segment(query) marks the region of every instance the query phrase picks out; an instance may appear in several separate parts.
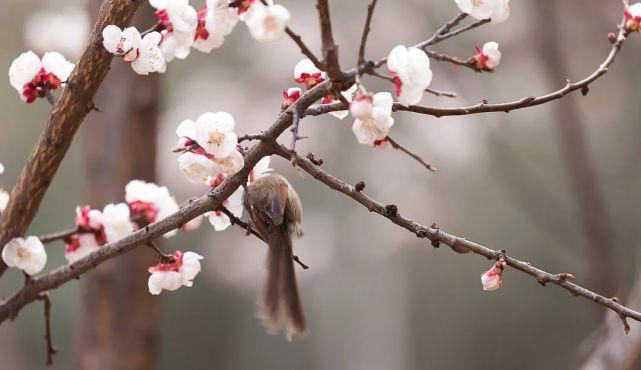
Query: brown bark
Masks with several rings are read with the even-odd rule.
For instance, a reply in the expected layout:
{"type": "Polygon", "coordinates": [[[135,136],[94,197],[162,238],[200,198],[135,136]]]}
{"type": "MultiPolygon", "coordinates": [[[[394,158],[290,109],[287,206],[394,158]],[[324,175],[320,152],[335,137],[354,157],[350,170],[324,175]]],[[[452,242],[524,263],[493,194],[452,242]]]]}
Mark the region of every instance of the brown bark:
{"type": "MultiPolygon", "coordinates": [[[[560,148],[578,211],[579,220],[586,243],[586,251],[590,285],[603,294],[613,294],[616,279],[610,254],[611,246],[610,236],[612,232],[605,199],[600,188],[597,173],[590,158],[585,129],[577,102],[573,97],[569,97],[564,104],[551,105],[558,127],[560,148]]],[[[562,33],[559,27],[558,14],[558,3],[541,1],[534,5],[538,20],[537,25],[545,24],[545,27],[536,27],[540,34],[539,53],[543,59],[544,70],[551,83],[568,78],[568,68],[559,38],[562,33]]]]}
{"type": "MultiPolygon", "coordinates": [[[[24,234],[34,217],[44,196],[78,129],[86,116],[93,108],[94,97],[109,68],[112,57],[101,45],[101,32],[108,24],[128,25],[142,1],[122,0],[111,0],[103,3],[86,47],[75,69],[69,77],[69,82],[48,117],[45,127],[20,176],[11,193],[10,200],[0,220],[0,245],[4,245],[12,238],[24,234]]],[[[8,267],[0,260],[0,276],[8,267]]]]}
{"type": "MultiPolygon", "coordinates": [[[[154,368],[157,307],[158,300],[149,294],[147,289],[148,267],[155,262],[155,254],[147,248],[139,248],[116,261],[111,261],[99,267],[83,281],[82,298],[82,307],[76,323],[74,360],[75,368],[88,370],[129,369],[145,370],[154,368]]],[[[159,75],[140,76],[134,73],[128,65],[118,61],[107,78],[98,97],[97,104],[103,112],[93,116],[88,121],[84,131],[87,174],[87,203],[97,208],[109,203],[123,201],[125,184],[132,179],[153,181],[155,176],[156,131],[158,115],[159,87],[159,75]]],[[[135,22],[139,29],[149,28],[156,21],[151,8],[145,7],[140,13],[135,22]]]]}

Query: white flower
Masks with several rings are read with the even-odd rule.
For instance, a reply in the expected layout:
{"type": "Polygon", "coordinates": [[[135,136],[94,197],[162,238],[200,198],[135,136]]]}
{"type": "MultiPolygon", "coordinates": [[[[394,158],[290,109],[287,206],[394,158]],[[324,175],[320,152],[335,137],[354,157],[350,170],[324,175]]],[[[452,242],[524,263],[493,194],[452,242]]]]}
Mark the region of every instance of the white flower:
{"type": "Polygon", "coordinates": [[[234,119],[229,113],[223,112],[214,113],[208,112],[203,114],[195,122],[188,120],[182,122],[179,128],[180,132],[192,132],[193,137],[188,137],[195,141],[209,154],[217,158],[222,158],[226,157],[236,150],[238,142],[237,135],[233,132],[235,125],[234,119]]]}
{"type": "Polygon", "coordinates": [[[394,119],[391,117],[393,101],[391,94],[387,92],[379,92],[372,97],[372,105],[370,115],[359,115],[363,118],[357,118],[352,125],[352,129],[358,142],[361,144],[374,146],[377,141],[384,140],[388,134],[391,127],[394,123],[394,119]]]}
{"type": "Polygon", "coordinates": [[[253,37],[260,41],[277,41],[283,34],[286,26],[286,22],[290,19],[291,15],[289,11],[282,5],[272,5],[266,6],[261,3],[256,2],[249,10],[246,14],[244,20],[248,27],[253,37]]]}
{"type": "Polygon", "coordinates": [[[25,239],[21,238],[14,238],[5,245],[2,252],[2,257],[7,266],[11,267],[15,267],[30,275],[38,274],[44,267],[48,258],[43,244],[36,236],[30,236],[25,239]]]}
{"type": "Polygon", "coordinates": [[[162,52],[158,46],[162,38],[160,33],[156,32],[151,32],[142,39],[138,57],[131,64],[133,70],[137,73],[142,75],[146,75],[153,72],[164,72],[166,68],[166,62],[163,56],[162,52]]]}
{"type": "Polygon", "coordinates": [[[641,30],[641,3],[636,3],[626,8],[624,13],[626,20],[625,26],[627,30],[633,32],[641,30]]]}
{"type": "Polygon", "coordinates": [[[156,295],[160,294],[164,288],[164,290],[174,291],[183,286],[191,287],[193,284],[193,280],[201,270],[201,265],[200,261],[203,257],[193,252],[187,252],[183,254],[178,250],[169,260],[162,261],[155,266],[149,268],[150,276],[148,282],[148,288],[151,294],[156,295]]]}
{"type": "MultiPolygon", "coordinates": [[[[243,198],[243,188],[239,187],[229,198],[222,202],[222,206],[226,208],[235,216],[239,218],[242,217],[243,211],[242,196],[243,198]]],[[[213,211],[208,214],[209,221],[216,231],[222,231],[229,227],[231,224],[229,217],[220,211],[213,211]]]]}
{"type": "Polygon", "coordinates": [[[499,47],[498,43],[494,42],[488,42],[483,45],[482,49],[477,48],[478,54],[474,56],[475,64],[480,68],[488,70],[493,70],[499,65],[501,58],[501,53],[498,48],[499,47]]]}
{"type": "Polygon", "coordinates": [[[183,38],[178,37],[175,33],[164,30],[161,33],[161,41],[159,46],[163,57],[166,62],[171,62],[175,58],[181,59],[185,59],[189,56],[193,42],[191,37],[183,38]]]}
{"type": "Polygon", "coordinates": [[[26,84],[30,83],[40,71],[42,67],[41,59],[32,51],[29,51],[22,54],[12,62],[9,71],[9,77],[11,85],[21,93],[26,84]]]}
{"type": "MultiPolygon", "coordinates": [[[[341,94],[348,102],[352,102],[354,94],[357,90],[357,85],[355,84],[345,91],[342,91],[341,94]]],[[[328,113],[335,117],[342,120],[349,114],[349,110],[343,110],[341,111],[333,111],[328,113]]],[[[341,101],[338,99],[332,99],[334,98],[328,99],[324,98],[321,103],[324,104],[330,104],[335,103],[341,101]]]]}
{"type": "Polygon", "coordinates": [[[461,11],[479,20],[491,18],[493,22],[497,23],[505,21],[509,17],[510,11],[509,4],[509,0],[455,0],[461,11]]]}
{"type": "Polygon", "coordinates": [[[207,183],[208,177],[215,177],[223,171],[217,163],[203,155],[197,154],[190,152],[185,152],[178,157],[179,167],[187,177],[190,182],[195,183],[207,183]]]}
{"type": "Polygon", "coordinates": [[[67,80],[75,65],[67,61],[60,53],[54,52],[46,52],[41,60],[33,51],[29,51],[22,54],[12,62],[9,71],[9,77],[11,85],[20,93],[21,99],[29,103],[34,101],[38,97],[44,96],[44,92],[48,90],[54,90],[60,87],[61,83],[67,80]]]}
{"type": "Polygon", "coordinates": [[[238,150],[233,150],[227,157],[214,159],[215,161],[222,170],[225,175],[230,176],[235,174],[243,168],[244,164],[244,159],[242,155],[238,150]]]}
{"type": "Polygon", "coordinates": [[[158,46],[162,38],[160,32],[152,32],[146,35],[142,38],[140,33],[135,27],[130,27],[123,30],[114,25],[109,25],[102,31],[103,39],[103,45],[108,52],[122,57],[124,61],[130,62],[133,70],[137,73],[142,75],[146,75],[152,72],[163,72],[167,66],[162,52],[158,46]]]}
{"type": "Polygon", "coordinates": [[[502,285],[502,271],[503,271],[501,263],[497,261],[497,264],[493,265],[488,271],[484,272],[481,276],[481,281],[483,288],[483,290],[487,291],[491,291],[499,289],[502,285]]]}
{"type": "MultiPolygon", "coordinates": [[[[171,196],[167,187],[145,182],[140,180],[132,180],[125,186],[125,200],[131,209],[132,215],[135,219],[140,218],[147,223],[151,223],[159,221],[176,212],[179,208],[174,197],[171,196]]],[[[164,235],[167,237],[175,234],[175,230],[164,235]]]]}
{"type": "Polygon", "coordinates": [[[153,271],[148,280],[148,286],[149,292],[153,295],[157,295],[161,293],[163,289],[170,291],[176,290],[182,286],[182,278],[181,274],[177,271],[153,271]]]}
{"type": "Polygon", "coordinates": [[[92,233],[80,233],[72,236],[70,242],[66,244],[65,251],[65,257],[70,264],[85,257],[93,252],[98,250],[100,247],[97,241],[96,236],[92,233]]]}
{"type": "Polygon", "coordinates": [[[104,28],[102,33],[103,41],[103,45],[108,52],[122,56],[124,61],[131,62],[135,60],[138,56],[138,51],[141,45],[142,37],[139,31],[134,27],[130,27],[123,30],[114,25],[109,25],[104,28]]]}
{"type": "Polygon", "coordinates": [[[428,56],[422,50],[413,47],[409,48],[402,45],[398,45],[392,49],[388,57],[387,64],[388,68],[394,76],[395,92],[398,97],[401,104],[407,106],[417,104],[421,99],[425,90],[431,82],[432,78],[432,73],[428,56]]]}
{"type": "Polygon", "coordinates": [[[197,11],[190,5],[188,0],[149,0],[151,6],[157,9],[156,15],[162,27],[162,40],[159,47],[166,62],[172,61],[175,57],[179,59],[185,59],[189,54],[194,42],[199,21],[197,11]]]}
{"type": "Polygon", "coordinates": [[[230,8],[227,0],[207,0],[206,5],[206,12],[199,12],[199,24],[196,33],[196,39],[194,43],[194,47],[203,52],[209,53],[212,49],[220,47],[223,44],[225,36],[229,35],[239,20],[238,12],[235,8],[230,8]]]}
{"type": "Polygon", "coordinates": [[[274,170],[269,168],[270,162],[270,156],[266,156],[259,160],[254,167],[250,172],[248,180],[248,185],[250,185],[257,179],[274,170]]]}
{"type": "Polygon", "coordinates": [[[494,6],[493,11],[490,17],[493,23],[499,23],[503,22],[507,20],[510,14],[509,0],[494,0],[494,6]]]}
{"type": "Polygon", "coordinates": [[[0,189],[0,213],[4,212],[8,203],[10,196],[8,192],[1,188],[0,189]]]}
{"type": "Polygon", "coordinates": [[[40,10],[31,14],[25,23],[24,30],[24,36],[25,44],[37,51],[42,52],[53,49],[75,58],[79,57],[84,47],[89,35],[91,23],[89,14],[85,7],[79,6],[71,6],[54,10],[52,9],[40,10]]]}
{"type": "Polygon", "coordinates": [[[107,241],[111,243],[122,239],[131,234],[134,230],[134,226],[130,220],[130,210],[127,204],[122,203],[118,204],[108,204],[104,209],[102,213],[102,221],[107,241]]]}
{"type": "Polygon", "coordinates": [[[197,27],[198,19],[196,10],[190,5],[188,0],[148,0],[151,6],[157,9],[156,14],[161,24],[168,30],[175,33],[193,33],[197,27]]]}
{"type": "Polygon", "coordinates": [[[351,103],[350,106],[350,112],[355,119],[366,119],[371,117],[373,108],[373,101],[372,96],[365,94],[358,94],[351,103]]]}
{"type": "Polygon", "coordinates": [[[5,172],[5,168],[3,164],[1,162],[0,165],[0,174],[3,174],[5,172]]]}
{"type": "Polygon", "coordinates": [[[308,89],[310,89],[318,84],[322,82],[326,79],[326,74],[317,68],[310,59],[303,59],[297,63],[294,68],[294,78],[296,82],[300,83],[304,83],[308,89]]]}

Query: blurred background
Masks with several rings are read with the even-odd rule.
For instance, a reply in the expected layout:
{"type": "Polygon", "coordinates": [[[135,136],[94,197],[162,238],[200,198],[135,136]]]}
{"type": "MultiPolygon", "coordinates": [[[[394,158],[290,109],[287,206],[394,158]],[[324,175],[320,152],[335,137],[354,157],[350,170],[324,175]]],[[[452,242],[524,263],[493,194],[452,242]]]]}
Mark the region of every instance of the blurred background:
{"type": "MultiPolygon", "coordinates": [[[[52,292],[54,343],[59,350],[52,369],[564,369],[640,369],[641,326],[631,322],[632,332],[625,337],[620,322],[592,303],[552,286],[543,289],[532,277],[507,269],[502,290],[482,292],[479,276],[492,264],[475,255],[457,255],[445,247],[437,249],[310,178],[296,173],[286,161],[273,157],[272,166],[291,180],[303,200],[305,237],[294,245],[296,252],[311,268],[297,271],[310,331],[305,340],[289,343],[280,336],[268,336],[253,316],[255,299],[264,274],[265,247],[235,227],[217,234],[206,222],[199,230],[162,243],[165,251],[192,250],[204,255],[203,268],[193,287],[153,297],[146,291],[147,267],[156,263],[153,254],[141,250],[114,260],[52,292]]],[[[542,106],[512,112],[445,118],[396,113],[392,136],[441,170],[434,175],[393,149],[375,150],[355,143],[349,118],[342,121],[330,116],[304,119],[300,134],[311,137],[298,143],[299,153],[314,152],[325,161],[323,168],[348,182],[366,181],[366,193],[381,202],[398,204],[401,214],[518,257],[549,271],[574,273],[578,283],[641,309],[641,280],[635,277],[641,266],[641,191],[641,107],[638,96],[641,38],[635,33],[628,41],[608,74],[591,85],[587,97],[576,94],[542,106]]],[[[221,48],[208,55],[193,51],[188,60],[171,62],[165,75],[143,78],[115,60],[95,103],[103,111],[89,114],[46,197],[28,234],[39,235],[72,227],[76,205],[89,203],[96,208],[124,199],[124,184],[132,178],[153,179],[169,188],[181,203],[208,190],[188,183],[179,170],[172,149],[177,123],[207,111],[227,111],[236,118],[238,134],[255,133],[271,125],[280,110],[281,89],[294,86],[293,67],[302,57],[290,39],[258,44],[240,23],[221,48]]],[[[434,50],[466,58],[486,41],[498,41],[504,57],[496,73],[481,74],[433,60],[433,89],[458,92],[456,99],[425,95],[423,104],[434,106],[464,106],[482,101],[500,102],[553,91],[594,71],[609,51],[608,32],[615,32],[623,10],[620,2],[596,0],[514,0],[508,22],[486,26],[437,45],[434,50]]],[[[76,62],[100,1],[62,0],[3,0],[0,15],[0,64],[7,71],[12,60],[27,49],[60,51],[76,62]]],[[[385,56],[394,45],[419,43],[459,11],[453,1],[379,1],[366,54],[373,60],[385,56]]],[[[3,114],[0,159],[8,169],[0,178],[0,186],[10,190],[40,133],[50,107],[45,100],[23,104],[5,76],[0,79],[0,110],[3,114]]],[[[26,307],[14,321],[0,325],[1,369],[44,369],[45,354],[42,306],[38,301],[26,307]]],[[[334,28],[343,66],[354,66],[368,0],[331,1],[334,28]]],[[[292,13],[291,25],[315,52],[321,50],[314,1],[281,1],[292,13]]],[[[0,294],[5,297],[20,286],[23,275],[10,269],[0,281],[0,294]]],[[[50,245],[48,269],[64,264],[63,244],[50,245]]],[[[142,30],[154,24],[150,6],[144,5],[136,21],[142,30]]],[[[365,79],[366,87],[375,91],[392,88],[378,80],[365,79]]]]}

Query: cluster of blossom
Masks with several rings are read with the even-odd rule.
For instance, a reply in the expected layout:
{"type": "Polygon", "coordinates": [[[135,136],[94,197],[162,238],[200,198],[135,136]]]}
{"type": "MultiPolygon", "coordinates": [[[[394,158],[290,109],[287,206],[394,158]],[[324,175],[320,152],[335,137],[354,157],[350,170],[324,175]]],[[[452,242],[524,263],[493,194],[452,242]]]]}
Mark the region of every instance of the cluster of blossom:
{"type": "MultiPolygon", "coordinates": [[[[133,180],[126,185],[125,194],[126,203],[108,204],[102,211],[86,206],[76,208],[76,216],[75,220],[76,232],[66,238],[65,257],[71,263],[87,256],[107,243],[113,243],[126,237],[139,228],[163,219],[178,210],[178,205],[166,187],[138,180],[133,180]]],[[[40,240],[34,236],[24,238],[14,238],[4,247],[2,255],[3,259],[8,266],[20,269],[31,275],[38,273],[43,269],[46,262],[46,253],[40,240]]],[[[164,235],[168,237],[174,235],[176,230],[164,235]]]]}
{"type": "Polygon", "coordinates": [[[167,63],[175,58],[184,59],[188,57],[192,48],[208,53],[222,45],[226,36],[230,34],[239,20],[244,21],[253,37],[260,41],[274,41],[279,39],[283,34],[291,14],[284,6],[274,4],[270,1],[265,5],[261,1],[249,0],[234,1],[230,0],[207,0],[205,6],[198,12],[190,5],[188,0],[149,0],[150,5],[155,8],[158,21],[154,31],[141,33],[134,26],[122,30],[114,25],[107,26],[103,31],[103,46],[111,53],[130,63],[135,72],[144,75],[154,72],[165,72],[167,63]]]}
{"type": "MultiPolygon", "coordinates": [[[[178,142],[174,151],[181,153],[178,159],[179,167],[191,183],[204,184],[212,188],[222,183],[224,179],[239,172],[244,167],[244,159],[238,148],[238,138],[234,131],[235,125],[234,119],[228,112],[208,112],[203,114],[195,121],[188,119],[180,123],[176,131],[178,142]]],[[[243,212],[242,199],[243,190],[241,186],[222,205],[236,216],[241,217],[243,212]]],[[[218,210],[207,214],[209,221],[217,231],[225,230],[231,223],[229,216],[218,210]]],[[[269,156],[260,160],[250,174],[250,183],[254,179],[269,171],[269,156]]]]}
{"type": "Polygon", "coordinates": [[[182,253],[177,251],[172,255],[166,256],[162,256],[157,264],[148,269],[151,275],[148,280],[148,288],[150,293],[154,295],[159,295],[163,290],[173,291],[183,286],[191,287],[196,276],[201,270],[201,265],[200,261],[203,257],[193,252],[182,253]]]}
{"type": "MultiPolygon", "coordinates": [[[[0,215],[4,210],[9,200],[9,193],[2,188],[0,188],[0,215]]],[[[0,175],[4,173],[5,169],[4,165],[0,162],[0,175]]]]}
{"type": "MultiPolygon", "coordinates": [[[[326,73],[317,68],[310,59],[303,59],[294,66],[294,79],[296,83],[303,84],[309,90],[327,79],[326,73]]],[[[296,102],[302,96],[302,89],[298,87],[292,87],[286,90],[282,90],[283,100],[281,107],[282,111],[286,109],[296,102]]],[[[348,101],[351,102],[357,89],[357,85],[353,85],[345,91],[341,92],[342,97],[348,101]]],[[[333,95],[327,95],[321,100],[321,104],[330,104],[341,101],[333,95]]],[[[329,113],[339,119],[343,119],[348,115],[348,111],[334,111],[329,113]]]]}
{"type": "Polygon", "coordinates": [[[41,60],[33,51],[29,51],[22,54],[13,61],[9,69],[9,77],[10,83],[18,92],[22,100],[30,104],[38,98],[43,98],[48,96],[52,90],[57,90],[68,78],[74,68],[74,64],[69,62],[60,53],[54,52],[46,52],[41,60]]]}

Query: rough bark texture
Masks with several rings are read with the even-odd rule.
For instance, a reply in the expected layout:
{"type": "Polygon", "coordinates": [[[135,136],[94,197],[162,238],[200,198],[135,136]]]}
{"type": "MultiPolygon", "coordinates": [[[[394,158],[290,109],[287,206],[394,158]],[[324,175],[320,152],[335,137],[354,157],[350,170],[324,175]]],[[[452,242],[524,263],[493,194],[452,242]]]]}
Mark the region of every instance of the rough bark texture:
{"type": "MultiPolygon", "coordinates": [[[[139,248],[122,258],[103,264],[83,280],[82,307],[76,323],[74,357],[75,368],[88,370],[130,369],[149,370],[154,368],[157,306],[159,300],[149,294],[147,288],[147,267],[155,263],[155,254],[147,248],[139,248]]],[[[155,141],[158,113],[159,91],[159,75],[137,76],[127,64],[116,61],[97,98],[97,104],[103,112],[93,115],[87,122],[84,131],[88,187],[87,204],[101,208],[104,204],[123,201],[125,184],[131,179],[154,180],[155,175],[156,145],[155,141]]],[[[156,20],[150,7],[144,7],[134,22],[141,29],[149,28],[156,20]]]]}
{"type": "MultiPolygon", "coordinates": [[[[576,99],[568,97],[563,104],[556,104],[552,106],[559,134],[559,145],[578,212],[578,217],[586,244],[586,257],[589,274],[589,284],[603,294],[613,294],[616,279],[610,253],[611,249],[610,235],[612,235],[605,199],[600,188],[596,171],[590,157],[585,130],[576,99]]],[[[543,63],[550,83],[557,83],[568,77],[569,73],[560,41],[558,37],[560,33],[557,17],[558,13],[558,4],[551,2],[537,2],[535,6],[536,13],[542,24],[545,19],[546,27],[541,28],[540,53],[545,60],[556,60],[556,63],[543,63]]]]}
{"type": "MultiPolygon", "coordinates": [[[[101,7],[87,45],[75,69],[69,78],[69,82],[49,115],[45,127],[18,180],[11,193],[10,200],[0,220],[0,245],[5,245],[11,238],[22,235],[26,232],[37,211],[42,200],[79,127],[86,116],[94,107],[93,101],[96,93],[108,70],[112,58],[101,45],[101,33],[106,25],[113,24],[121,26],[129,24],[141,1],[123,0],[108,0],[101,7]]],[[[0,260],[0,276],[8,267],[0,260]]]]}

